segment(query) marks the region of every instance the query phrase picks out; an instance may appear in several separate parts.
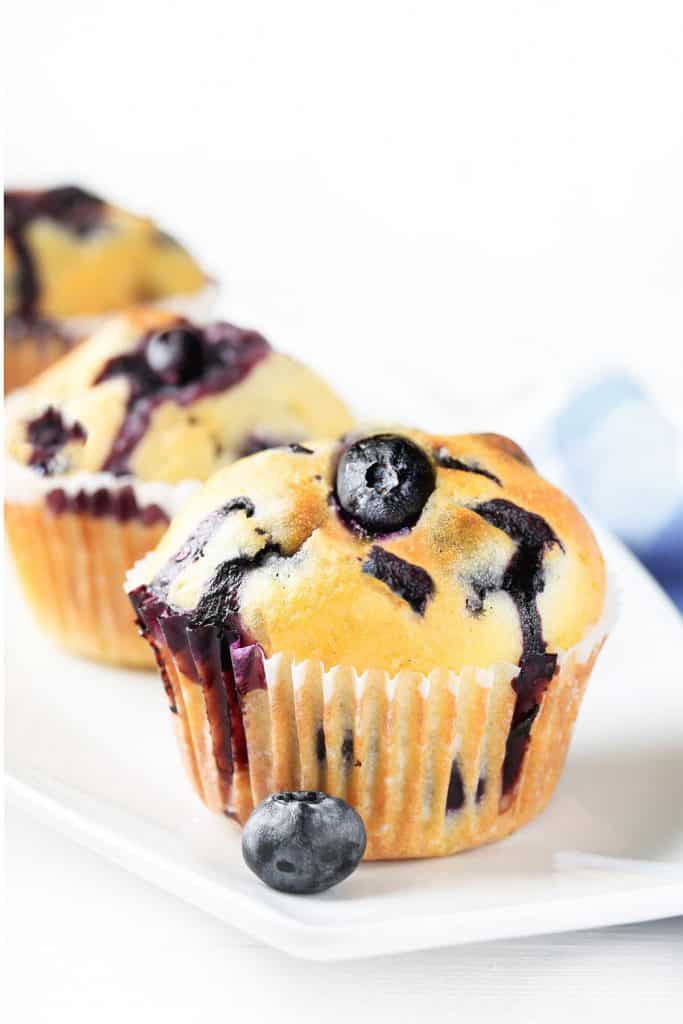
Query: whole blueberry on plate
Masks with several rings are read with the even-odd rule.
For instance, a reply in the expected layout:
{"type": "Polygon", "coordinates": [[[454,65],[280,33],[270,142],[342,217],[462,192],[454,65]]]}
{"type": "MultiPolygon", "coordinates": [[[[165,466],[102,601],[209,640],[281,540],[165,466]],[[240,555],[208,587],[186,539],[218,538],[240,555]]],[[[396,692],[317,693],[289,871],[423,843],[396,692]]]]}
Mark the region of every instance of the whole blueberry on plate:
{"type": "Polygon", "coordinates": [[[367,532],[373,534],[390,532],[415,525],[427,500],[435,488],[435,473],[429,457],[417,444],[404,437],[388,434],[381,434],[358,440],[344,452],[338,463],[336,482],[337,498],[344,512],[367,532]]]}
{"type": "Polygon", "coordinates": [[[178,386],[185,384],[201,375],[203,362],[202,342],[196,331],[182,327],[175,327],[155,333],[147,342],[146,353],[147,362],[151,369],[168,384],[178,386]]]}
{"type": "Polygon", "coordinates": [[[296,894],[319,893],[342,881],[355,870],[365,852],[366,834],[362,819],[353,808],[344,801],[321,792],[301,791],[277,793],[269,796],[253,811],[245,825],[242,838],[242,850],[246,864],[265,884],[280,891],[296,894]]]}

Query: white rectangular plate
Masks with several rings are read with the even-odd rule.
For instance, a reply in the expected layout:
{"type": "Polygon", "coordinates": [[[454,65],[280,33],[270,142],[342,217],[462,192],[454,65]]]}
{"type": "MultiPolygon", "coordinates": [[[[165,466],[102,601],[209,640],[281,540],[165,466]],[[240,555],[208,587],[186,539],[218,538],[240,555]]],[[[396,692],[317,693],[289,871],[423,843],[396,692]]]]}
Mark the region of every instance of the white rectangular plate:
{"type": "Polygon", "coordinates": [[[52,648],[40,635],[11,582],[8,597],[7,744],[8,793],[13,800],[78,841],[155,884],[264,941],[303,958],[332,960],[643,920],[683,914],[683,628],[677,612],[646,573],[616,541],[600,536],[621,593],[621,614],[591,680],[562,782],[548,810],[536,822],[504,842],[443,860],[363,865],[345,884],[319,897],[291,897],[268,890],[242,865],[239,831],[232,823],[205,810],[192,793],[180,767],[163,691],[156,676],[104,667],[73,659],[52,648]]]}

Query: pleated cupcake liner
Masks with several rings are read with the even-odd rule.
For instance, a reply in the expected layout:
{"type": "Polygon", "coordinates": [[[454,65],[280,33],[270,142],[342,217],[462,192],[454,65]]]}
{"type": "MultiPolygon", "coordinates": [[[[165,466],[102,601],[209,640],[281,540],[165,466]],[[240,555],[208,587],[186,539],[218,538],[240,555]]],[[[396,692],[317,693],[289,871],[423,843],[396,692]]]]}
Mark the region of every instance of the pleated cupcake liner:
{"type": "Polygon", "coordinates": [[[503,768],[516,699],[513,683],[519,670],[509,663],[454,672],[438,668],[427,675],[406,671],[393,676],[381,670],[358,671],[345,665],[327,668],[315,661],[296,661],[282,652],[266,658],[258,645],[243,646],[229,627],[192,626],[187,615],[155,615],[142,600],[142,611],[171,702],[181,755],[198,795],[212,811],[222,812],[244,824],[252,809],[271,792],[302,789],[323,791],[349,801],[363,817],[368,836],[367,859],[384,859],[441,856],[501,838],[535,817],[547,803],[559,778],[586,683],[607,631],[607,619],[587,631],[580,644],[558,656],[557,669],[542,698],[526,738],[518,740],[525,752],[514,785],[503,793],[503,768]]]}
{"type": "Polygon", "coordinates": [[[126,571],[158,543],[167,528],[167,517],[152,505],[141,510],[136,504],[133,489],[129,486],[110,493],[101,488],[91,493],[82,490],[69,500],[59,488],[31,502],[5,501],[6,530],[21,586],[40,627],[53,639],[72,653],[85,657],[132,667],[154,667],[154,659],[149,647],[140,637],[131,605],[122,589],[126,571]]]}

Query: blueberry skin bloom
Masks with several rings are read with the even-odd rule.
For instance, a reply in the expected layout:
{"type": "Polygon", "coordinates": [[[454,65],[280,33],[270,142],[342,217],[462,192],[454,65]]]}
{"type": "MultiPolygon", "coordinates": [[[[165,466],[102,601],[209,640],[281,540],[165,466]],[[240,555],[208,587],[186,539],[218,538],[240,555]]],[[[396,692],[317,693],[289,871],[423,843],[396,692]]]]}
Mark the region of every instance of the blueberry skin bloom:
{"type": "Polygon", "coordinates": [[[337,498],[343,511],[369,534],[387,533],[415,525],[435,485],[435,473],[430,459],[422,449],[409,439],[397,435],[381,434],[359,440],[346,450],[339,460],[336,479],[337,498]]]}
{"type": "Polygon", "coordinates": [[[175,327],[153,334],[147,343],[146,358],[149,366],[165,383],[175,386],[181,386],[200,376],[202,371],[203,356],[201,340],[196,331],[181,327],[175,327]]]}
{"type": "Polygon", "coordinates": [[[291,894],[308,894],[319,893],[341,882],[356,869],[365,851],[366,835],[363,821],[354,809],[344,801],[319,792],[305,791],[277,793],[269,796],[252,812],[243,830],[242,851],[247,865],[268,887],[291,894]]]}

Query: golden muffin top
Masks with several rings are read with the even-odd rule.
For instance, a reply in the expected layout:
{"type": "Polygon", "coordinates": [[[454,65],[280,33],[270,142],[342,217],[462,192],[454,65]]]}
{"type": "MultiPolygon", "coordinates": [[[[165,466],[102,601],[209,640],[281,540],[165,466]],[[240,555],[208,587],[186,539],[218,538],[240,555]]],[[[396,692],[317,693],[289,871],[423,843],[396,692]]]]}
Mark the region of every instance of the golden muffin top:
{"type": "Polygon", "coordinates": [[[208,279],[185,249],[148,219],[133,215],[75,186],[65,186],[43,191],[15,190],[5,192],[4,203],[5,215],[4,270],[5,316],[25,319],[88,316],[123,309],[129,305],[197,291],[208,279]]]}
{"type": "Polygon", "coordinates": [[[256,454],[216,473],[179,513],[158,546],[131,572],[127,587],[142,624],[156,643],[177,646],[179,631],[200,641],[208,626],[229,643],[258,644],[268,656],[279,652],[333,666],[421,672],[505,663],[521,666],[528,690],[545,685],[555,670],[556,653],[575,645],[601,616],[606,589],[602,556],[589,526],[568,498],[539,476],[523,452],[512,441],[494,434],[443,436],[402,429],[365,436],[355,435],[256,454]]]}
{"type": "Polygon", "coordinates": [[[343,403],[315,373],[293,359],[275,351],[259,333],[222,322],[199,326],[171,313],[141,307],[110,320],[89,339],[34,380],[15,400],[7,431],[7,447],[11,457],[43,476],[62,477],[81,472],[103,472],[172,484],[186,479],[205,480],[217,469],[242,455],[274,445],[293,443],[313,433],[336,433],[349,427],[352,419],[343,403]]]}

